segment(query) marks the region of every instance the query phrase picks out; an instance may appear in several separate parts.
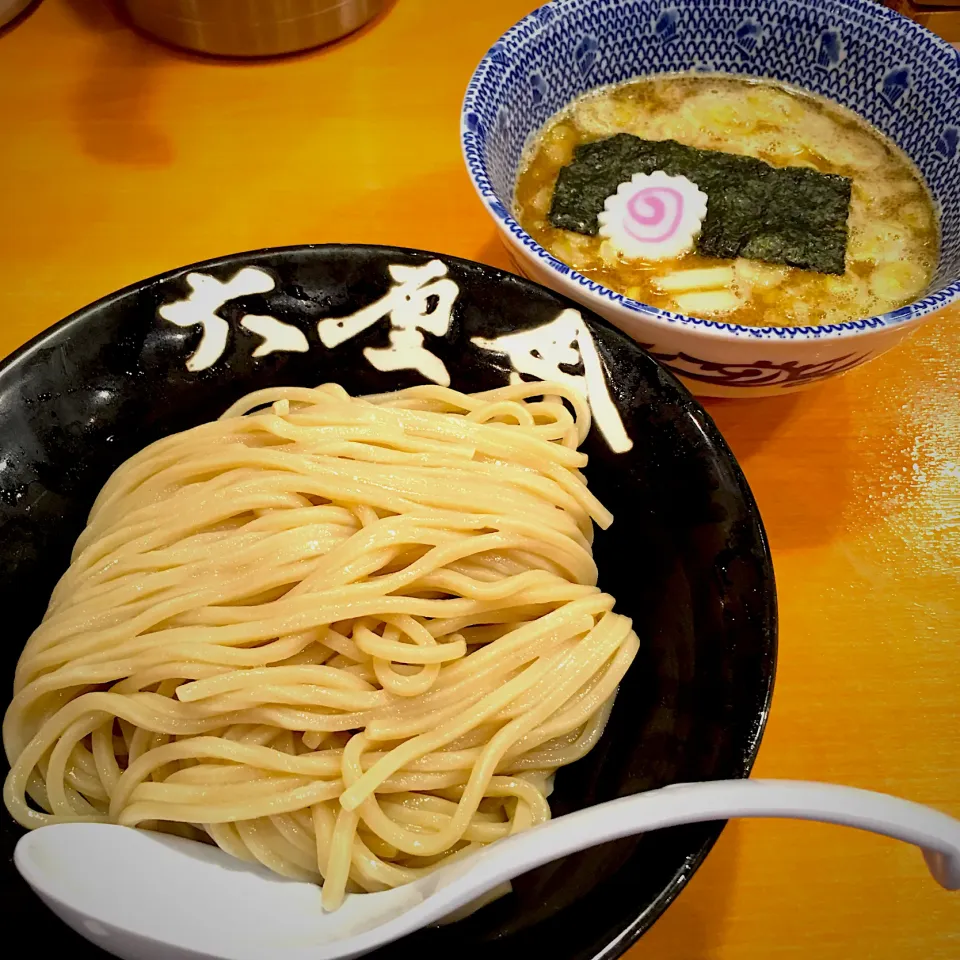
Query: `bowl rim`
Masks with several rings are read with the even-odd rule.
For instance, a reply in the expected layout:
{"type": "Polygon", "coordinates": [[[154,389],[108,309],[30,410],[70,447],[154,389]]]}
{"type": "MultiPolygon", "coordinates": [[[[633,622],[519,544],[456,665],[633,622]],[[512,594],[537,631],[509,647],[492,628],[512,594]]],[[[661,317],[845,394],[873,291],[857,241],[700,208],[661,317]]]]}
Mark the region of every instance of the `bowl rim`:
{"type": "MultiPolygon", "coordinates": [[[[358,249],[387,254],[420,254],[481,270],[501,283],[504,279],[534,287],[541,293],[567,300],[572,308],[588,310],[590,321],[608,330],[631,348],[650,354],[623,331],[589,307],[572,301],[562,293],[492,265],[462,257],[413,247],[357,243],[308,243],[258,248],[221,255],[166,270],[96,298],[41,331],[0,360],[0,384],[20,376],[20,367],[51,341],[76,333],[103,309],[141,291],[196,271],[256,260],[265,256],[294,254],[317,250],[348,253],[358,249]]],[[[708,410],[668,368],[652,357],[662,376],[700,416],[700,428],[711,445],[727,456],[743,497],[744,508],[755,520],[766,585],[767,603],[762,630],[766,640],[763,677],[758,688],[758,709],[738,759],[741,779],[750,779],[769,721],[779,662],[779,605],[775,568],[769,538],[761,511],[740,463],[708,410]]],[[[704,835],[669,882],[643,909],[618,921],[619,933],[596,952],[592,960],[615,960],[648,931],[685,888],[713,848],[726,825],[726,821],[700,825],[704,835]]],[[[379,948],[384,950],[402,948],[403,940],[379,948]]],[[[0,769],[6,760],[0,754],[0,769]]]]}
{"type": "MultiPolygon", "coordinates": [[[[510,209],[493,187],[476,130],[483,79],[498,66],[505,43],[526,38],[544,22],[544,11],[548,9],[563,17],[569,4],[562,0],[548,0],[507,29],[487,50],[470,78],[461,107],[460,141],[462,154],[472,184],[486,210],[503,234],[522,255],[554,271],[563,291],[569,296],[582,297],[597,308],[613,309],[625,317],[633,314],[660,325],[686,328],[696,335],[727,342],[767,340],[772,342],[809,341],[845,338],[895,329],[901,334],[918,325],[923,319],[960,300],[960,277],[919,299],[899,308],[869,317],[834,324],[758,327],[694,317],[662,309],[628,297],[585,276],[557,258],[537,242],[511,214],[510,209]]],[[[875,19],[900,22],[921,41],[935,46],[956,58],[958,84],[960,80],[960,54],[948,42],[916,22],[873,0],[844,0],[849,7],[875,19]]],[[[817,0],[791,0],[814,7],[817,0]]]]}

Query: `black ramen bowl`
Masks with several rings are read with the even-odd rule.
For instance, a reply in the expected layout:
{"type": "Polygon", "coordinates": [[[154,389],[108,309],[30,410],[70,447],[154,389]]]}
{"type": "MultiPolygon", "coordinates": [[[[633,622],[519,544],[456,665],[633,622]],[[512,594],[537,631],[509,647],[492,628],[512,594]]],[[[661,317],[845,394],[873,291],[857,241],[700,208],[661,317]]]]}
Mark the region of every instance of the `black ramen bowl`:
{"type": "MultiPolygon", "coordinates": [[[[416,368],[382,372],[371,361],[403,324],[422,333],[423,350],[406,358],[434,357],[425,371],[448,370],[452,387],[469,392],[507,384],[513,371],[508,357],[474,342],[570,320],[571,301],[530,282],[483,265],[411,250],[355,246],[312,246],[244,253],[170,272],[107,297],[42,334],[0,365],[0,605],[6,614],[1,679],[8,699],[19,651],[38,622],[99,489],[119,463],[160,437],[214,418],[239,397],[260,387],[338,382],[353,394],[382,392],[426,382],[416,368]],[[326,347],[317,322],[366,309],[353,337],[326,347]]],[[[559,772],[551,804],[555,815],[674,782],[747,777],[758,749],[772,692],[776,643],[776,599],[771,561],[758,510],[739,467],[709,416],[678,382],[627,337],[580,307],[583,325],[575,339],[564,335],[562,373],[581,376],[588,348],[605,374],[590,385],[591,407],[599,389],[611,397],[633,448],[614,453],[596,422],[585,444],[590,486],[615,515],[615,523],[595,540],[602,587],[617,598],[617,610],[633,618],[641,643],[601,742],[588,757],[559,772]]],[[[523,958],[546,953],[569,960],[617,956],[656,920],[702,861],[723,827],[716,823],[667,830],[603,845],[531,872],[515,881],[515,892],[463,921],[416,934],[375,954],[384,960],[419,949],[432,956],[523,958]]],[[[2,811],[2,887],[10,916],[44,932],[47,952],[83,959],[106,955],[51,916],[14,870],[11,853],[22,830],[2,811]]]]}

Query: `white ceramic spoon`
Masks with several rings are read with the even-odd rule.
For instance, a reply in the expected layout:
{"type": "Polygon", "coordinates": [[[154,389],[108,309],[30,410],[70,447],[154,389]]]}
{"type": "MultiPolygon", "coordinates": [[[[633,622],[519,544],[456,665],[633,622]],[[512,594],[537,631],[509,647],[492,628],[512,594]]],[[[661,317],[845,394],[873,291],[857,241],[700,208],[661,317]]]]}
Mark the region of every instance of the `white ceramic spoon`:
{"type": "Polygon", "coordinates": [[[960,821],[928,807],[886,795],[835,785],[787,781],[735,780],[676,785],[587,808],[496,843],[407,886],[380,893],[349,895],[339,911],[323,913],[318,886],[277,877],[264,869],[239,862],[217,848],[172,837],[112,825],[66,824],[41,828],[20,839],[14,861],[23,877],[52,910],[83,936],[126,960],[346,960],[442,920],[502,889],[505,882],[537,866],[600,843],[669,826],[742,817],[772,817],[822,821],[860,828],[920,846],[934,879],[949,890],[960,889],[960,821]]]}

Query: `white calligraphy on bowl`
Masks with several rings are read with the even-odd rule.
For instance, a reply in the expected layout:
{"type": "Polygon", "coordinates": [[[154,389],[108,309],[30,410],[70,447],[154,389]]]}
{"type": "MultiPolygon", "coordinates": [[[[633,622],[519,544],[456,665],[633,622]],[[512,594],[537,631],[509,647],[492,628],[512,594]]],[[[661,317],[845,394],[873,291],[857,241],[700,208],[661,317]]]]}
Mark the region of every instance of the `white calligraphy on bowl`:
{"type": "MultiPolygon", "coordinates": [[[[390,320],[389,347],[363,349],[363,355],[372,366],[383,372],[413,369],[435,384],[450,386],[450,375],[443,361],[425,347],[424,331],[441,337],[449,332],[460,287],[447,276],[447,266],[436,258],[420,266],[392,265],[388,269],[394,285],[377,301],[349,315],[322,319],[316,324],[320,340],[329,350],[337,347],[386,318],[390,320]]],[[[606,371],[590,331],[577,309],[563,310],[555,320],[535,328],[490,339],[474,337],[470,341],[481,349],[507,356],[513,368],[511,382],[520,382],[522,374],[542,380],[562,381],[587,400],[593,420],[609,447],[618,454],[634,447],[608,388],[606,371]],[[572,374],[560,368],[583,365],[583,374],[572,374]]],[[[224,283],[206,274],[190,273],[185,278],[192,291],[188,297],[159,307],[160,317],[182,327],[203,326],[200,344],[186,362],[188,371],[203,371],[218,361],[225,352],[230,324],[216,313],[230,300],[275,289],[275,281],[266,271],[246,266],[224,283]]],[[[262,339],[251,355],[257,359],[275,352],[307,352],[310,346],[303,330],[268,315],[245,314],[239,324],[262,339]]]]}
{"type": "Polygon", "coordinates": [[[452,310],[459,292],[457,284],[446,276],[448,267],[439,260],[432,260],[419,267],[392,265],[388,268],[394,283],[393,287],[377,301],[348,316],[321,320],[318,324],[319,337],[326,347],[333,348],[364,331],[386,317],[390,320],[389,347],[364,349],[363,353],[368,362],[381,372],[416,369],[427,379],[444,386],[450,386],[449,373],[441,359],[425,348],[422,330],[441,337],[448,332],[452,321],[452,310]]]}
{"type": "Polygon", "coordinates": [[[309,346],[306,336],[300,329],[268,315],[257,315],[247,314],[241,320],[241,326],[260,336],[263,341],[253,352],[252,357],[257,358],[279,351],[292,352],[308,352],[309,346]]]}
{"type": "Polygon", "coordinates": [[[491,339],[475,337],[471,341],[480,348],[508,356],[513,367],[511,382],[521,382],[521,374],[565,383],[586,398],[597,426],[612,451],[622,453],[631,450],[634,444],[627,434],[618,410],[610,395],[605,370],[592,336],[578,311],[566,308],[554,321],[532,329],[491,339]],[[573,375],[562,370],[560,366],[576,366],[581,361],[585,372],[573,375]]]}
{"type": "MultiPolygon", "coordinates": [[[[192,291],[186,298],[163,305],[158,312],[162,318],[181,327],[202,326],[201,340],[196,350],[186,361],[187,370],[198,372],[209,368],[220,359],[226,348],[230,328],[228,322],[216,313],[229,301],[253,294],[270,292],[276,286],[272,276],[259,268],[247,267],[240,270],[229,280],[222,282],[207,274],[190,273],[185,278],[192,291]]],[[[245,315],[240,324],[263,338],[263,343],[252,353],[255,358],[278,350],[304,352],[309,348],[305,335],[295,327],[269,316],[245,315]]]]}

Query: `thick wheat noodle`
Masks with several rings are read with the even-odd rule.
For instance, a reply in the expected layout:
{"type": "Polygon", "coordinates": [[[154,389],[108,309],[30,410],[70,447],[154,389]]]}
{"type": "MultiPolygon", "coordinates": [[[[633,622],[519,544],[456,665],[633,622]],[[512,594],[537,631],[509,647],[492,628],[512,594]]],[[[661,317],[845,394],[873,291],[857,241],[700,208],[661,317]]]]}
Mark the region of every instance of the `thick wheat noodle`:
{"type": "Polygon", "coordinates": [[[263,390],[237,401],[220,419],[156,442],[123,464],[104,485],[43,620],[23,648],[2,730],[10,765],[3,798],[12,815],[29,829],[54,822],[109,822],[169,831],[214,843],[238,858],[261,863],[283,875],[323,883],[323,906],[335,909],[348,891],[380,890],[410,881],[455,857],[547,819],[554,771],[589,752],[603,732],[617,688],[638,649],[637,637],[599,588],[591,548],[594,523],[606,528],[613,519],[586,488],[578,447],[590,429],[584,399],[562,384],[520,384],[471,396],[435,386],[355,399],[336,386],[263,390]]]}

